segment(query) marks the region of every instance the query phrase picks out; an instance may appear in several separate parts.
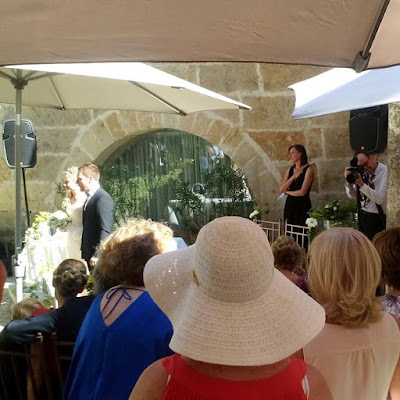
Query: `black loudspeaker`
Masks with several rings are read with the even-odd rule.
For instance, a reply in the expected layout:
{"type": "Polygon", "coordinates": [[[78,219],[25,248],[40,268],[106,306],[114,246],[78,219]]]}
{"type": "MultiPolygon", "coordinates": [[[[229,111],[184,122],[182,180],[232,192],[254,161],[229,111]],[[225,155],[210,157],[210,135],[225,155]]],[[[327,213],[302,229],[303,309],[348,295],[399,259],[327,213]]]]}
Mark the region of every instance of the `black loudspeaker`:
{"type": "Polygon", "coordinates": [[[383,153],[387,146],[388,128],[388,105],[382,105],[369,108],[354,110],[350,111],[350,119],[349,123],[350,135],[350,144],[352,149],[356,151],[363,150],[372,153],[383,153]]]}
{"type": "MultiPolygon", "coordinates": [[[[22,119],[21,122],[21,154],[22,168],[32,168],[36,165],[37,159],[37,147],[33,124],[30,120],[22,119]]],[[[3,124],[3,144],[6,162],[9,168],[15,168],[15,119],[5,120],[3,124]]]]}

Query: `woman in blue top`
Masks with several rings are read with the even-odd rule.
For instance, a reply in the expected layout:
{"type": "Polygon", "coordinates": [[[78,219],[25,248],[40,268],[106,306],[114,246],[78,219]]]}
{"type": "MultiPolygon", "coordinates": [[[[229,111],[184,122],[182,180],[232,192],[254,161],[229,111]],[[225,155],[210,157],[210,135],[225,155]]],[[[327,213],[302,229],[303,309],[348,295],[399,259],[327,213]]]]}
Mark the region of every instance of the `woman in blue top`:
{"type": "Polygon", "coordinates": [[[153,301],[144,288],[143,271],[146,262],[153,256],[167,251],[172,239],[172,231],[163,224],[145,220],[132,220],[118,229],[102,242],[97,267],[99,272],[109,279],[121,283],[98,296],[93,303],[83,323],[78,336],[66,384],[64,400],[110,400],[127,399],[134,385],[144,369],[156,360],[172,354],[169,345],[172,334],[172,327],[168,319],[153,301]]]}

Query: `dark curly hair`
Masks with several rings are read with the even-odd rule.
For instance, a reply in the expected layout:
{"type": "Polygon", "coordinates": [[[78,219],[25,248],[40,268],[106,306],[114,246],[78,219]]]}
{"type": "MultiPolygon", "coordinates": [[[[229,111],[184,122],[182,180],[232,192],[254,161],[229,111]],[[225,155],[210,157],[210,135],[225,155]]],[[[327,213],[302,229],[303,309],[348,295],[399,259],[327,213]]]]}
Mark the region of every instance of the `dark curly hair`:
{"type": "Polygon", "coordinates": [[[274,258],[274,265],[288,271],[294,272],[299,269],[302,265],[305,259],[304,252],[298,244],[292,237],[283,235],[283,236],[278,237],[276,241],[272,243],[271,248],[273,252],[274,258]]]}
{"type": "Polygon", "coordinates": [[[400,290],[400,226],[389,228],[375,235],[372,242],[378,252],[382,262],[382,274],[385,284],[397,290],[400,290]]]}
{"type": "Polygon", "coordinates": [[[72,297],[82,292],[87,282],[88,278],[87,271],[85,265],[81,261],[74,259],[67,259],[61,262],[54,272],[53,277],[53,285],[63,297],[72,297]]]}
{"type": "Polygon", "coordinates": [[[136,286],[144,286],[143,277],[143,270],[146,263],[150,258],[165,251],[173,236],[172,230],[168,227],[160,223],[142,219],[131,219],[126,224],[115,231],[102,242],[99,249],[99,259],[96,266],[96,270],[105,278],[112,281],[120,283],[125,283],[136,286]]]}

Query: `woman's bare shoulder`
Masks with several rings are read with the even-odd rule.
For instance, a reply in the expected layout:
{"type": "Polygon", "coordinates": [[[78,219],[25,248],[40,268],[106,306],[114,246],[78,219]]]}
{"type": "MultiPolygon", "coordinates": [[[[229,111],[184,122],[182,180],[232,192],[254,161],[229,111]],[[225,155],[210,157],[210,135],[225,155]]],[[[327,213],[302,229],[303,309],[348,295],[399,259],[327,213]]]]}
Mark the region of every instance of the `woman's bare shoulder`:
{"type": "Polygon", "coordinates": [[[158,360],[149,366],[141,375],[130,395],[129,400],[161,400],[167,384],[168,374],[163,365],[162,360],[158,360]]]}
{"type": "Polygon", "coordinates": [[[333,400],[332,396],[329,389],[325,379],[319,371],[311,365],[307,364],[307,377],[309,382],[310,390],[309,400],[333,400]]]}

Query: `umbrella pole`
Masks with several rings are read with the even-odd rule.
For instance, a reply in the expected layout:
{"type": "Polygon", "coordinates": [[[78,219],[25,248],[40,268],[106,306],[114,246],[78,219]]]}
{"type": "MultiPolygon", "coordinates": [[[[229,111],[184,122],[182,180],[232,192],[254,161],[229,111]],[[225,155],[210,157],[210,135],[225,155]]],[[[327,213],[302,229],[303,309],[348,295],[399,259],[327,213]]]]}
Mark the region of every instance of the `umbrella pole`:
{"type": "Polygon", "coordinates": [[[15,124],[15,179],[16,183],[15,188],[15,242],[14,267],[14,274],[16,282],[16,297],[17,303],[23,299],[23,280],[25,273],[25,266],[19,264],[19,257],[22,247],[22,230],[21,207],[21,185],[22,177],[21,154],[21,121],[22,99],[22,91],[27,82],[22,77],[22,70],[16,70],[17,78],[13,83],[16,90],[16,101],[15,124]]]}

